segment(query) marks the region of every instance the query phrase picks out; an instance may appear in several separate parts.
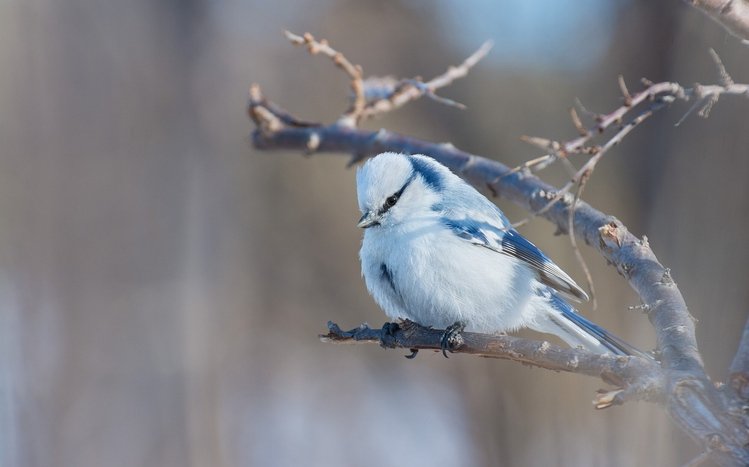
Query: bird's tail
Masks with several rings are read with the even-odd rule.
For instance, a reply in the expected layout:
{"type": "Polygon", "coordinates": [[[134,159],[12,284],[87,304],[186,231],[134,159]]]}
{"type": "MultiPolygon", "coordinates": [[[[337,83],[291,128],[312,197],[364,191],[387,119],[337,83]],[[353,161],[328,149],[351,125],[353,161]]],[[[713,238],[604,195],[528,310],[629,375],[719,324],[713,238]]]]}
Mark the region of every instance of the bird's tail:
{"type": "Polygon", "coordinates": [[[629,355],[652,358],[603,328],[583,317],[566,302],[559,297],[553,296],[551,300],[552,307],[548,309],[546,316],[534,327],[537,331],[555,334],[561,338],[568,344],[573,347],[581,346],[591,351],[599,353],[612,353],[616,355],[629,355]]]}

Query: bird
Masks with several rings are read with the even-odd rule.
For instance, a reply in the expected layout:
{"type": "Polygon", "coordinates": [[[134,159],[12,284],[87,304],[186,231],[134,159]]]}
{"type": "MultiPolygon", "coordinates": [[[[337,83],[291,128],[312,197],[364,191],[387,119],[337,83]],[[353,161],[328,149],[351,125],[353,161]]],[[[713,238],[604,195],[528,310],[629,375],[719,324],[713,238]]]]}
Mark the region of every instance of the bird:
{"type": "Polygon", "coordinates": [[[408,320],[421,325],[443,329],[442,350],[451,350],[447,341],[463,330],[486,333],[506,333],[525,328],[557,336],[573,348],[581,347],[598,354],[643,355],[640,351],[581,315],[569,302],[588,300],[588,295],[571,277],[555,264],[538,248],[519,233],[496,205],[441,163],[426,155],[386,152],[373,157],[356,170],[356,186],[360,218],[357,225],[364,230],[360,253],[362,276],[369,292],[388,317],[395,320],[408,320]]]}

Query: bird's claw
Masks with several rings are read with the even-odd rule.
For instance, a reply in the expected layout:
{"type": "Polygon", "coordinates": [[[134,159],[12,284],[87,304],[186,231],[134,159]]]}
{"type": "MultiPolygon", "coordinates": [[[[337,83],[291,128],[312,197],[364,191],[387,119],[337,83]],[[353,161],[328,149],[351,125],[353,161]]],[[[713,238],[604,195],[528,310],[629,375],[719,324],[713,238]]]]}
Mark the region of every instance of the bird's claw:
{"type": "Polygon", "coordinates": [[[396,348],[396,341],[395,334],[400,328],[399,323],[390,322],[386,322],[382,327],[382,332],[380,338],[380,345],[385,348],[396,348]]]}
{"type": "Polygon", "coordinates": [[[453,350],[463,344],[461,333],[466,328],[466,323],[461,321],[456,321],[455,323],[447,327],[443,333],[440,340],[441,348],[443,354],[445,358],[448,358],[447,352],[453,353],[453,350]]]}

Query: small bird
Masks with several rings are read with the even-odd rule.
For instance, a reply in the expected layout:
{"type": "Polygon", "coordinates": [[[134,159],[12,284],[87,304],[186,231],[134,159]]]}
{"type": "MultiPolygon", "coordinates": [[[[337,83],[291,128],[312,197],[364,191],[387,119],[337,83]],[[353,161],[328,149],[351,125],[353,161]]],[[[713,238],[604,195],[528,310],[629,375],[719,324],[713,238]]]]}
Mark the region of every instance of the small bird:
{"type": "MultiPolygon", "coordinates": [[[[410,155],[388,152],[374,157],[356,171],[358,204],[362,215],[357,226],[365,229],[360,255],[363,276],[370,293],[391,319],[407,319],[422,325],[440,328],[451,334],[465,329],[487,333],[511,332],[525,327],[558,336],[572,347],[580,346],[594,352],[621,355],[643,355],[639,351],[579,314],[565,299],[587,300],[588,296],[571,278],[534,245],[516,231],[499,208],[443,165],[425,155],[410,155]]],[[[447,345],[443,335],[443,354],[447,345]]]]}

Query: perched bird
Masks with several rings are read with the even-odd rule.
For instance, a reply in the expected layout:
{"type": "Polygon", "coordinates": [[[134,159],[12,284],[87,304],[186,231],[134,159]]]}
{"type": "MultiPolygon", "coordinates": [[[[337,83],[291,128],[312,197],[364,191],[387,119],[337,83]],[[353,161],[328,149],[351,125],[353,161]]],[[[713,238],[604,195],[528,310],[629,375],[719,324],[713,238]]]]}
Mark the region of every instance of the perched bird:
{"type": "Polygon", "coordinates": [[[360,254],[362,273],[369,291],[390,318],[410,320],[422,325],[457,331],[464,329],[485,333],[508,332],[526,327],[558,336],[572,347],[581,346],[594,352],[630,355],[642,353],[582,316],[564,299],[587,300],[588,296],[574,281],[535,246],[517,232],[497,206],[441,164],[428,156],[383,153],[366,162],[356,173],[358,202],[362,215],[357,226],[365,229],[360,254]]]}

